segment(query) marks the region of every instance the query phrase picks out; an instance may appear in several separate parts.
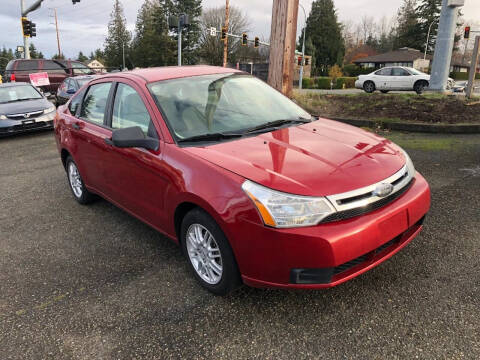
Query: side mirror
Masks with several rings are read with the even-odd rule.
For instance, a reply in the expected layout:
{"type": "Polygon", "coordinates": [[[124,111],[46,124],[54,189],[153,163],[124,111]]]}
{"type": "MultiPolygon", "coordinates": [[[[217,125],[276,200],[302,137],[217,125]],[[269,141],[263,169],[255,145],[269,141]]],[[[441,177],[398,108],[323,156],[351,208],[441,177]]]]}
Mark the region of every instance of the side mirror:
{"type": "Polygon", "coordinates": [[[136,126],[134,127],[124,128],[122,129],[114,130],[112,134],[112,139],[105,139],[106,143],[120,148],[135,148],[135,147],[148,149],[149,150],[158,151],[159,147],[159,140],[146,136],[140,127],[136,126]]]}

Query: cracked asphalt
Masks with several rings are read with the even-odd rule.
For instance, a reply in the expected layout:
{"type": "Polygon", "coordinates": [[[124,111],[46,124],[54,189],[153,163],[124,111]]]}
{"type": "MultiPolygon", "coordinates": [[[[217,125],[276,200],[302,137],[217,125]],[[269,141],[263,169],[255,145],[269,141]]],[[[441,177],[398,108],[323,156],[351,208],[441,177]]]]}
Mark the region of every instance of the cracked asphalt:
{"type": "Polygon", "coordinates": [[[432,187],[432,209],[426,221],[424,231],[404,250],[382,265],[350,282],[329,290],[315,291],[290,291],[244,288],[225,298],[215,297],[201,289],[192,278],[177,246],[153,230],[107,202],[99,201],[88,207],[78,205],[72,198],[51,131],[0,140],[0,359],[260,359],[479,359],[480,353],[480,135],[428,135],[392,133],[387,135],[405,147],[432,187]]]}

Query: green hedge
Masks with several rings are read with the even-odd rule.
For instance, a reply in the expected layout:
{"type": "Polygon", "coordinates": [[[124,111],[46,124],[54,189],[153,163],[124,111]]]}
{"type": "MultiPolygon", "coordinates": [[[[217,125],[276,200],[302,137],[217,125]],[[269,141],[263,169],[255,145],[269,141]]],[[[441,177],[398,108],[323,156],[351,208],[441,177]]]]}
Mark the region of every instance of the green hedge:
{"type": "MultiPolygon", "coordinates": [[[[315,78],[303,78],[302,89],[322,89],[327,90],[331,89],[331,83],[332,79],[329,77],[319,77],[315,78]]],[[[346,88],[354,88],[355,86],[356,77],[340,77],[333,85],[333,89],[343,89],[344,84],[346,88]]]]}
{"type": "Polygon", "coordinates": [[[313,89],[314,87],[314,80],[310,78],[303,78],[302,83],[302,88],[305,89],[313,89]]]}
{"type": "Polygon", "coordinates": [[[318,77],[316,78],[315,79],[315,87],[318,89],[330,89],[331,87],[331,80],[333,80],[329,77],[318,77]]]}
{"type": "Polygon", "coordinates": [[[355,88],[355,83],[357,79],[356,77],[341,77],[337,79],[336,86],[333,87],[336,89],[343,89],[345,84],[345,88],[355,88]]]}
{"type": "MultiPolygon", "coordinates": [[[[450,77],[458,81],[467,80],[468,80],[469,76],[469,73],[467,72],[452,72],[451,74],[450,72],[450,77]]],[[[480,74],[477,73],[476,75],[476,79],[480,79],[480,74]]]]}
{"type": "Polygon", "coordinates": [[[343,71],[344,75],[348,77],[358,77],[359,75],[363,75],[372,73],[376,69],[372,68],[363,68],[358,66],[354,64],[349,64],[344,66],[343,71]]]}

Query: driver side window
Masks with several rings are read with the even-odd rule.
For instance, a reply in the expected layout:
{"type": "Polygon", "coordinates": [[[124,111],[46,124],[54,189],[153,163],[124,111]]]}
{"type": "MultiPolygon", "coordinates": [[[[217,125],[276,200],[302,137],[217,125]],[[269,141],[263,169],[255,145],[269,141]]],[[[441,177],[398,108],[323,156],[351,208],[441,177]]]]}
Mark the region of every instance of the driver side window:
{"type": "Polygon", "coordinates": [[[135,89],[128,85],[119,82],[115,97],[112,120],[112,128],[115,129],[129,128],[130,127],[139,126],[146,135],[152,136],[155,131],[149,113],[140,96],[135,89]]]}

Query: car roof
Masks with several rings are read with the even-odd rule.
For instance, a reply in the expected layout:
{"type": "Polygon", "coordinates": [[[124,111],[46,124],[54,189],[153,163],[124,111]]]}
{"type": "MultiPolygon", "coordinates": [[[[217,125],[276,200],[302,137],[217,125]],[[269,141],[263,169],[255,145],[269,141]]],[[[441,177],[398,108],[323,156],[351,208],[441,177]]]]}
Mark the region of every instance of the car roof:
{"type": "Polygon", "coordinates": [[[94,79],[100,77],[102,76],[100,75],[83,75],[81,76],[77,76],[69,78],[67,79],[82,80],[94,79]]]}
{"type": "Polygon", "coordinates": [[[182,66],[160,67],[140,69],[124,72],[103,75],[102,78],[115,77],[134,79],[142,78],[147,83],[165,80],[187,77],[218,74],[235,73],[243,73],[237,69],[200,65],[195,66],[182,66]]]}
{"type": "Polygon", "coordinates": [[[17,86],[28,86],[26,85],[32,86],[32,84],[25,82],[8,82],[10,83],[6,83],[0,84],[0,88],[12,87],[17,86]]]}

